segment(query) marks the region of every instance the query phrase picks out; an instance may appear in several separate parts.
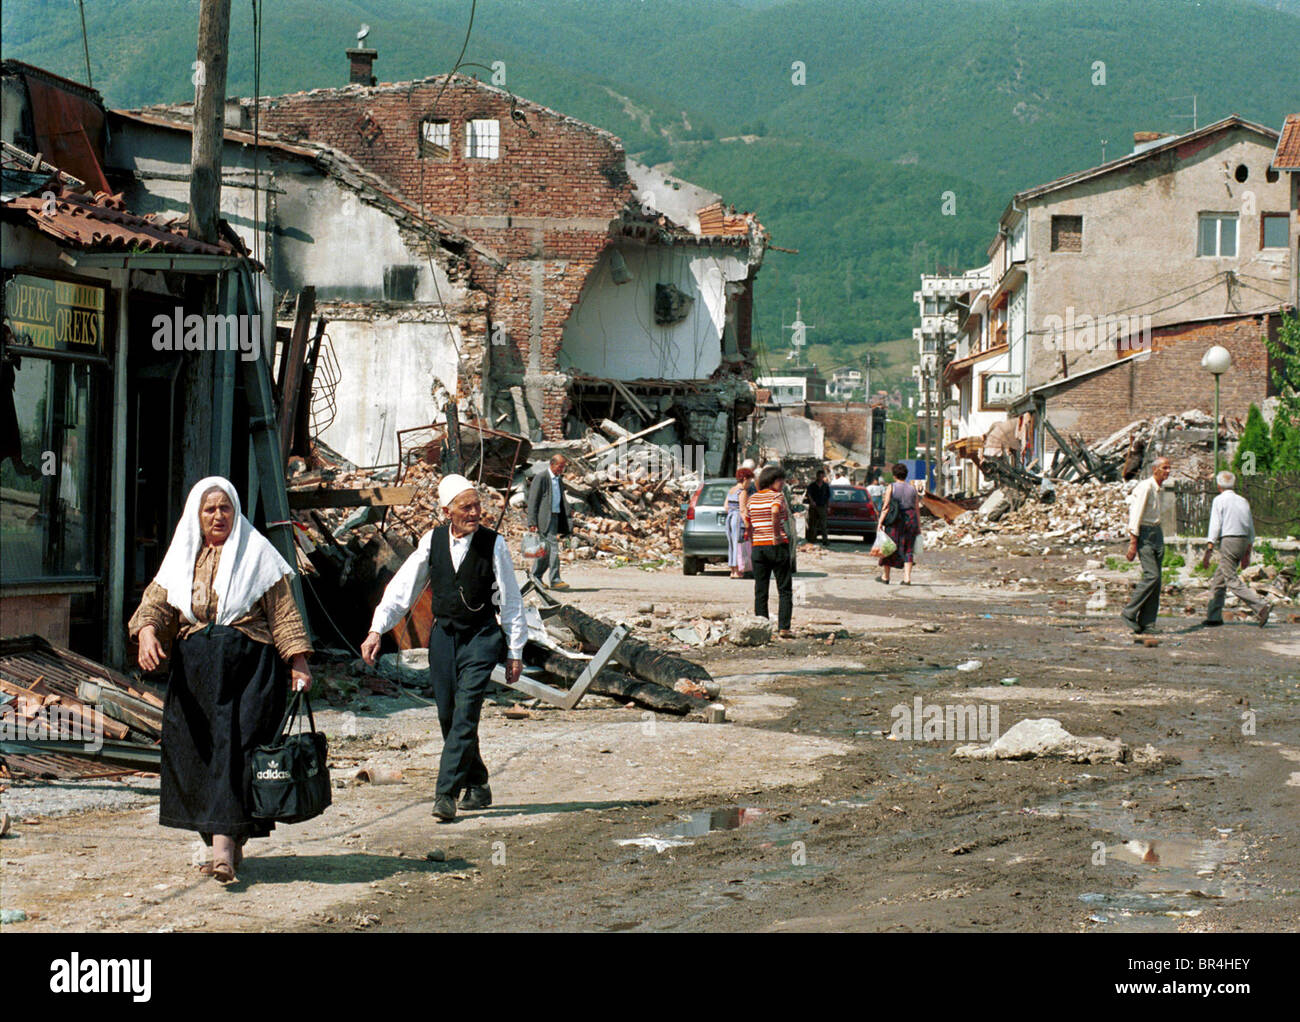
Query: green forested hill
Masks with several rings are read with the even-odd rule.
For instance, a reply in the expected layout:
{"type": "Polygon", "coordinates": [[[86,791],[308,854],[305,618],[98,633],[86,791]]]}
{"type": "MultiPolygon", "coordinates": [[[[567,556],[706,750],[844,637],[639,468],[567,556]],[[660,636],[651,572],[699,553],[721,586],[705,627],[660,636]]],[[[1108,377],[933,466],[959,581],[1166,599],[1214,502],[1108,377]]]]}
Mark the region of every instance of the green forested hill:
{"type": "MultiPolygon", "coordinates": [[[[923,270],[978,265],[1012,191],[1100,162],[1103,138],[1111,158],[1129,148],[1133,130],[1186,130],[1195,93],[1201,125],[1232,112],[1275,127],[1300,105],[1300,0],[478,0],[466,61],[485,79],[494,60],[504,61],[510,90],[616,132],[633,154],[722,193],[739,208],[756,210],[778,244],[800,254],[771,253],[759,280],[757,327],[773,351],[781,346],[797,292],[823,358],[848,359],[867,345],[909,335],[914,316],[911,295],[923,270]],[[956,196],[956,216],[941,216],[942,195],[956,196]],[[792,82],[795,61],[804,69],[805,85],[792,82]]],[[[344,83],[344,52],[362,23],[370,24],[380,80],[402,80],[448,70],[459,51],[471,10],[471,0],[260,0],[264,27],[261,85],[263,95],[344,83]]],[[[111,106],[132,106],[189,97],[198,0],[85,0],[94,82],[111,106]]],[[[78,6],[69,0],[8,0],[3,7],[3,53],[85,80],[78,6]]],[[[251,0],[233,0],[230,94],[252,93],[251,0]]]]}

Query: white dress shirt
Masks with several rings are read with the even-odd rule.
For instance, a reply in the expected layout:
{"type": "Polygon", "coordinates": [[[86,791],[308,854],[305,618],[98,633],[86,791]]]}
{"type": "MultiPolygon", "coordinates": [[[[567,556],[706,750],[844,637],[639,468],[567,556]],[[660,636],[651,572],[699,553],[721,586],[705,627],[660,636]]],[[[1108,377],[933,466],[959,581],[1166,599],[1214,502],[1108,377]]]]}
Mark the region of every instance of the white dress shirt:
{"type": "Polygon", "coordinates": [[[558,516],[561,509],[561,490],[559,480],[552,470],[548,467],[547,472],[550,478],[551,498],[551,510],[553,516],[558,516]]]}
{"type": "Polygon", "coordinates": [[[1232,490],[1224,490],[1217,495],[1212,503],[1208,536],[1208,542],[1218,544],[1223,537],[1238,536],[1247,537],[1253,544],[1255,537],[1252,515],[1249,502],[1232,490]]]}
{"type": "Polygon", "coordinates": [[[1161,522],[1159,493],[1162,485],[1152,476],[1138,484],[1132,493],[1131,498],[1128,532],[1134,536],[1139,534],[1140,526],[1158,526],[1161,522]]]}
{"type": "MultiPolygon", "coordinates": [[[[410,609],[429,580],[429,557],[434,533],[430,530],[422,539],[415,552],[410,555],[388,585],[372,619],[371,630],[381,635],[393,628],[410,609]]],[[[499,617],[506,634],[509,659],[520,659],[527,637],[527,626],[523,609],[522,599],[505,539],[498,533],[493,550],[494,577],[500,597],[499,617]]],[[[458,570],[469,548],[472,533],[458,538],[451,535],[449,529],[450,553],[453,569],[458,570]]]]}

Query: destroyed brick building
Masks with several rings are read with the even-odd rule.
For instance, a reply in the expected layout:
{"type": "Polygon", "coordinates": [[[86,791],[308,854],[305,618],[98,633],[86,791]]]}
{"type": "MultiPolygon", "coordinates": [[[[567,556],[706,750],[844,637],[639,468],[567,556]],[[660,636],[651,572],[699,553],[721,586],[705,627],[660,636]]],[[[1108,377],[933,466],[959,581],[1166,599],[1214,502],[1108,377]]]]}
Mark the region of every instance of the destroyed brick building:
{"type": "MultiPolygon", "coordinates": [[[[441,418],[435,391],[456,396],[464,412],[535,438],[562,439],[605,417],[638,427],[671,416],[678,428],[661,442],[703,446],[710,473],[734,465],[737,426],[753,409],[750,324],[753,282],[766,248],[766,234],[756,217],[724,209],[720,196],[630,162],[617,136],[461,74],[371,86],[372,51],[354,51],[351,84],[264,99],[231,101],[227,116],[226,172],[245,186],[223,192],[223,210],[239,231],[264,221],[267,262],[278,295],[316,285],[348,398],[371,406],[367,416],[339,416],[322,437],[360,464],[374,464],[385,434],[441,418]],[[382,206],[393,223],[364,228],[355,214],[374,219],[382,206]],[[254,119],[259,149],[249,146],[254,119]]],[[[188,106],[118,114],[122,127],[187,130],[188,106]]],[[[168,193],[167,181],[146,176],[156,139],[138,143],[131,159],[142,186],[158,197],[168,193]]]]}

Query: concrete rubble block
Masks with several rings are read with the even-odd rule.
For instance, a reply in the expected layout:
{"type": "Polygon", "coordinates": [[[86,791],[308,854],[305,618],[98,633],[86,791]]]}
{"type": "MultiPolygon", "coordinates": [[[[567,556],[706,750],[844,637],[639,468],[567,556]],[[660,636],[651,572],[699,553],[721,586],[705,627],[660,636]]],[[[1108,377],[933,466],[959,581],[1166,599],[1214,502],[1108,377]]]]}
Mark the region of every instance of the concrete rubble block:
{"type": "Polygon", "coordinates": [[[996,521],[1011,510],[1011,502],[1002,489],[996,489],[988,496],[978,509],[978,515],[989,521],[996,521]]]}
{"type": "Polygon", "coordinates": [[[770,642],[774,628],[771,619],[748,615],[740,615],[731,619],[727,634],[728,639],[732,644],[742,646],[755,646],[764,645],[770,642]]]}
{"type": "Polygon", "coordinates": [[[953,757],[976,760],[1022,760],[1040,758],[1062,759],[1078,763],[1126,762],[1129,758],[1129,747],[1119,740],[1100,737],[1075,737],[1065,730],[1058,720],[1050,718],[1021,720],[993,742],[985,745],[963,745],[954,750],[953,757]]]}
{"type": "Polygon", "coordinates": [[[430,683],[428,653],[428,649],[408,649],[395,654],[384,654],[379,657],[376,665],[379,675],[388,680],[404,685],[419,687],[426,686],[430,683]]]}

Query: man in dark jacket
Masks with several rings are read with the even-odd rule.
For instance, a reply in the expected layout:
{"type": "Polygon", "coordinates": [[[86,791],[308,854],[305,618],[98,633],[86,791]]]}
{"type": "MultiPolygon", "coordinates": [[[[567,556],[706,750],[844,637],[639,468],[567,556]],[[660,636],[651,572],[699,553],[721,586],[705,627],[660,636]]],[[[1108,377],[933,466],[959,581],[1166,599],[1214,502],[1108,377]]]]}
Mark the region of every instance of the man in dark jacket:
{"type": "Polygon", "coordinates": [[[560,561],[557,537],[570,534],[570,526],[562,477],[567,465],[566,459],[557,453],[550,460],[548,469],[535,476],[530,486],[527,504],[528,530],[539,533],[546,542],[546,553],[536,561],[531,570],[535,580],[540,584],[549,562],[549,573],[546,582],[552,589],[568,589],[569,585],[560,579],[560,561]]]}
{"type": "Polygon", "coordinates": [[[829,545],[828,526],[828,514],[830,498],[830,486],[827,482],[825,470],[818,470],[815,482],[808,486],[806,494],[809,503],[808,512],[808,529],[806,539],[815,543],[820,535],[822,545],[829,545]]]}

